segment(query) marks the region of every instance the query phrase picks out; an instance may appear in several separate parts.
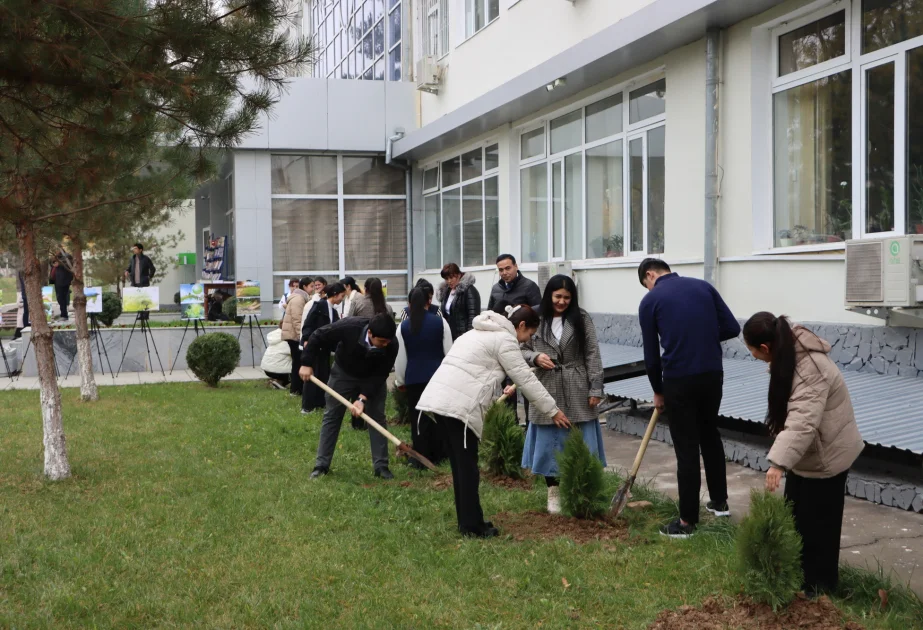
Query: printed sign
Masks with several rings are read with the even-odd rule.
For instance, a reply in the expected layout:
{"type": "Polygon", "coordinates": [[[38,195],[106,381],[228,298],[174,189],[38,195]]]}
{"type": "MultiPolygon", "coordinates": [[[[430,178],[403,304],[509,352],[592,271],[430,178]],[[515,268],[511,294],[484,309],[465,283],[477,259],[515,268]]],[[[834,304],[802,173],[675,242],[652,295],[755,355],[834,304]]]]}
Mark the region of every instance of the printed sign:
{"type": "Polygon", "coordinates": [[[102,313],[102,287],[84,287],[84,294],[86,298],[86,312],[89,314],[98,313],[102,313]]]}
{"type": "Polygon", "coordinates": [[[238,316],[251,315],[258,315],[261,309],[260,300],[261,290],[259,281],[237,281],[236,286],[237,310],[238,316]]]}
{"type": "Polygon", "coordinates": [[[199,283],[194,284],[180,284],[180,303],[184,305],[189,304],[203,304],[205,300],[205,294],[204,285],[199,283]]]}
{"type": "Polygon", "coordinates": [[[42,288],[42,299],[43,305],[47,318],[50,319],[52,315],[52,308],[54,293],[54,286],[46,286],[42,288]]]}
{"type": "Polygon", "coordinates": [[[125,312],[160,311],[159,287],[125,287],[122,294],[123,310],[125,312]]]}

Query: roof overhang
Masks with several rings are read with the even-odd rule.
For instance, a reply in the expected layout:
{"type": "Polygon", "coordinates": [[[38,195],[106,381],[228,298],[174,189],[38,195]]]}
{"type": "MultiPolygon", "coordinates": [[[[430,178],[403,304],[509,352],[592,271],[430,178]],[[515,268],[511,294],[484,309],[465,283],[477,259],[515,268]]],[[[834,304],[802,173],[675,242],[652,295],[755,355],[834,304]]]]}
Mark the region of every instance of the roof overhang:
{"type": "Polygon", "coordinates": [[[707,29],[727,27],[780,4],[784,0],[656,0],[649,5],[529,70],[467,103],[396,142],[393,148],[394,157],[416,160],[464,143],[477,136],[517,120],[572,97],[585,90],[703,37],[707,29]],[[550,92],[544,87],[559,77],[566,77],[566,84],[550,92]]]}

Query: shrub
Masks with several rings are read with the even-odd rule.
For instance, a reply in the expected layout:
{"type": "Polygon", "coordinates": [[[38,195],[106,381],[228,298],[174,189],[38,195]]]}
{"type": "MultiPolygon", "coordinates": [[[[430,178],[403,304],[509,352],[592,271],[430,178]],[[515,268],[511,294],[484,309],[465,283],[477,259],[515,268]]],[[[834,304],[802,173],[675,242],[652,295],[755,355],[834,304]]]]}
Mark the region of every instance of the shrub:
{"type": "Polygon", "coordinates": [[[560,478],[560,492],[562,508],[566,513],[581,519],[597,518],[603,515],[608,508],[602,462],[591,453],[583,438],[580,429],[574,428],[570,432],[562,452],[557,455],[560,478]]]}
{"type": "Polygon", "coordinates": [[[409,423],[411,410],[410,410],[406,391],[402,391],[396,387],[391,390],[394,413],[389,420],[391,424],[399,425],[409,423]]]}
{"type": "Polygon", "coordinates": [[[174,304],[180,304],[181,302],[181,298],[180,293],[178,290],[174,295],[173,302],[174,300],[174,304]]]}
{"type": "Polygon", "coordinates": [[[768,604],[775,611],[792,600],[802,586],[803,576],[801,565],[802,540],[795,527],[791,506],[781,497],[768,492],[752,489],[750,499],[750,513],[739,525],[736,541],[738,570],[741,574],[744,592],[755,601],[768,604]]]}
{"type": "Polygon", "coordinates": [[[113,292],[104,292],[102,296],[102,312],[97,316],[99,321],[108,327],[113,325],[114,321],[122,314],[122,305],[121,300],[118,294],[113,292]]]}
{"type": "Polygon", "coordinates": [[[243,317],[238,317],[237,310],[237,297],[232,297],[225,300],[222,305],[222,311],[230,320],[239,323],[243,321],[243,317]]]}
{"type": "Polygon", "coordinates": [[[521,465],[525,437],[523,430],[519,426],[516,411],[504,402],[495,402],[488,411],[485,417],[482,438],[485,448],[485,461],[488,471],[494,474],[519,479],[523,477],[521,465]]]}
{"type": "Polygon", "coordinates": [[[217,387],[219,380],[232,373],[239,363],[241,351],[238,340],[231,334],[216,332],[199,336],[189,345],[186,356],[188,366],[197,377],[211,387],[217,387]]]}

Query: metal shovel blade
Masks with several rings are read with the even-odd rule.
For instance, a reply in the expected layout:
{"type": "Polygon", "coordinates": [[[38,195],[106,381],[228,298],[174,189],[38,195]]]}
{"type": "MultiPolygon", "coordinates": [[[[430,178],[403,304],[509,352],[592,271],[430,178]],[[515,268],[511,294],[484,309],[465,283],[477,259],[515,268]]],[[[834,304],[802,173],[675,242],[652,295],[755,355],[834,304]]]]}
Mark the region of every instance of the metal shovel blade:
{"type": "Polygon", "coordinates": [[[402,441],[396,448],[397,455],[405,455],[414,458],[427,468],[435,472],[439,472],[437,467],[427,458],[419,453],[402,441]]]}
{"type": "Polygon", "coordinates": [[[631,475],[624,483],[613,498],[611,504],[609,513],[612,518],[618,517],[624,509],[628,500],[631,488],[635,480],[635,476],[631,475]]]}

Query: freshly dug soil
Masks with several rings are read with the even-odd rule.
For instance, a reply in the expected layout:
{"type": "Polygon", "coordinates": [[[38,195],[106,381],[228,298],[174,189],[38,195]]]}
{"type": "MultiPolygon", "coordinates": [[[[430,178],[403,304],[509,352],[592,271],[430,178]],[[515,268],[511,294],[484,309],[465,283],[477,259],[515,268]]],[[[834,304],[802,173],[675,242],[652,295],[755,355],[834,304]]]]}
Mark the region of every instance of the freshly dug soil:
{"type": "Polygon", "coordinates": [[[584,543],[598,541],[627,540],[628,536],[628,525],[622,521],[576,519],[572,517],[532,511],[523,513],[499,513],[490,518],[503,534],[510,534],[516,541],[531,540],[550,540],[562,537],[569,538],[577,543],[584,543]]]}
{"type": "Polygon", "coordinates": [[[814,630],[863,630],[864,627],[854,622],[846,622],[829,598],[825,596],[811,600],[800,597],[776,615],[768,605],[755,603],[742,597],[735,603],[726,605],[711,596],[699,607],[683,606],[675,610],[662,611],[648,630],[790,630],[800,628],[814,630]]]}
{"type": "Polygon", "coordinates": [[[528,491],[533,489],[533,475],[528,475],[521,479],[514,479],[507,477],[486,472],[482,472],[481,475],[482,480],[502,488],[513,490],[524,490],[528,491]]]}

